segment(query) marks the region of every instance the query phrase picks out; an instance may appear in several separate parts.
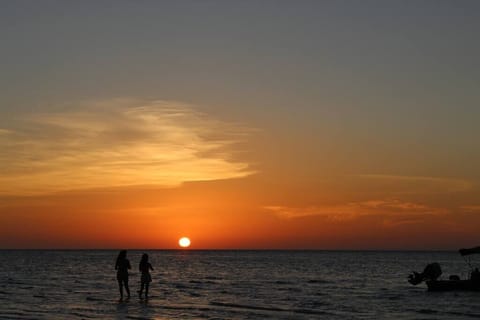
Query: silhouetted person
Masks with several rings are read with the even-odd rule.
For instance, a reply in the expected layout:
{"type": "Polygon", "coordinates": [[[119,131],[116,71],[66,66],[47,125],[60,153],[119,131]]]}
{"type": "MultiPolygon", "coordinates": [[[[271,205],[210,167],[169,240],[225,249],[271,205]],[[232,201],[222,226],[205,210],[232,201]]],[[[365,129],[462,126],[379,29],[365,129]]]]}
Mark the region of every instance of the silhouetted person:
{"type": "Polygon", "coordinates": [[[478,268],[475,268],[471,273],[471,280],[476,282],[480,282],[480,272],[478,268]]]}
{"type": "Polygon", "coordinates": [[[139,264],[139,270],[141,273],[141,287],[139,291],[138,292],[140,298],[142,297],[142,293],[144,288],[145,288],[145,298],[148,299],[149,282],[153,282],[149,271],[153,269],[152,265],[148,262],[148,254],[144,253],[139,264]]]}
{"type": "Polygon", "coordinates": [[[120,295],[120,300],[123,300],[123,286],[124,286],[128,296],[127,298],[130,298],[130,292],[128,284],[128,277],[129,279],[128,269],[132,269],[129,261],[126,257],[127,251],[125,250],[121,250],[118,256],[116,261],[115,268],[117,271],[117,278],[119,287],[120,295]]]}

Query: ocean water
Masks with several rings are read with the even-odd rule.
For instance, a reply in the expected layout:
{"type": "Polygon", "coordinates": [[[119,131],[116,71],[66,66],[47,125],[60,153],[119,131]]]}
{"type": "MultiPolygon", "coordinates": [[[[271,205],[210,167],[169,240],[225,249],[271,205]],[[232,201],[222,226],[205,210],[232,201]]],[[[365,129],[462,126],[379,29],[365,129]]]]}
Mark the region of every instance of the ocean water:
{"type": "Polygon", "coordinates": [[[421,271],[428,262],[440,262],[446,278],[450,273],[467,277],[468,267],[456,252],[385,252],[307,251],[146,251],[154,268],[149,301],[140,300],[136,295],[139,285],[138,263],[143,251],[128,251],[128,258],[132,265],[130,280],[132,299],[120,303],[114,267],[117,251],[28,251],[0,250],[0,319],[253,319],[463,319],[480,318],[480,292],[427,292],[425,284],[414,286],[407,283],[406,279],[411,270],[421,271]]]}

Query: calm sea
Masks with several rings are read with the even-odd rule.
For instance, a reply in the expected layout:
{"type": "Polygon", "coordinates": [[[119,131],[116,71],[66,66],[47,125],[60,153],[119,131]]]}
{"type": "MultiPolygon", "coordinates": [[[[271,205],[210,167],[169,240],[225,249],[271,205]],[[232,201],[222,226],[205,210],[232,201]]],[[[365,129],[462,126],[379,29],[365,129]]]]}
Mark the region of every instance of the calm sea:
{"type": "Polygon", "coordinates": [[[139,285],[138,262],[143,251],[129,251],[128,256],[133,268],[130,279],[132,299],[120,303],[114,268],[117,251],[7,251],[0,251],[0,319],[268,319],[463,319],[480,318],[480,292],[455,292],[435,293],[427,292],[425,284],[414,287],[407,283],[406,277],[413,270],[422,270],[427,263],[436,261],[442,265],[445,278],[450,274],[467,275],[468,269],[462,258],[455,252],[364,252],[326,251],[147,251],[154,269],[149,301],[142,301],[135,295],[139,285]]]}

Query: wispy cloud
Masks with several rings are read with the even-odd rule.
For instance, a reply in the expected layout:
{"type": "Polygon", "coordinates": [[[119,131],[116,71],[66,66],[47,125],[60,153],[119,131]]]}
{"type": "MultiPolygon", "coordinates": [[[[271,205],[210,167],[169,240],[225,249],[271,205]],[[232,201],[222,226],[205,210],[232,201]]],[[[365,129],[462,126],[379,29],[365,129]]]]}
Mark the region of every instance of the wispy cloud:
{"type": "Polygon", "coordinates": [[[132,100],[110,100],[91,103],[62,112],[29,115],[14,127],[0,129],[0,194],[33,194],[57,192],[66,190],[141,185],[175,186],[187,181],[202,181],[243,177],[253,173],[246,162],[234,159],[234,146],[244,141],[253,130],[238,124],[217,120],[204,113],[198,112],[194,106],[172,101],[156,101],[144,102],[132,100]]]}
{"type": "Polygon", "coordinates": [[[418,216],[446,214],[448,210],[441,208],[437,208],[418,203],[403,201],[396,199],[388,199],[386,200],[372,200],[335,205],[298,207],[278,206],[265,206],[264,208],[274,213],[281,218],[290,219],[311,216],[323,216],[333,220],[348,220],[364,216],[374,215],[378,215],[386,217],[393,217],[397,216],[401,217],[410,216],[408,217],[418,216]]]}
{"type": "Polygon", "coordinates": [[[421,193],[425,194],[438,193],[449,193],[464,192],[470,190],[473,186],[472,182],[462,179],[438,177],[418,176],[388,175],[384,174],[361,174],[353,176],[358,178],[367,180],[386,187],[394,189],[396,194],[417,194],[421,193]]]}
{"type": "Polygon", "coordinates": [[[480,212],[480,205],[468,205],[460,207],[460,209],[461,209],[468,212],[480,212]]]}

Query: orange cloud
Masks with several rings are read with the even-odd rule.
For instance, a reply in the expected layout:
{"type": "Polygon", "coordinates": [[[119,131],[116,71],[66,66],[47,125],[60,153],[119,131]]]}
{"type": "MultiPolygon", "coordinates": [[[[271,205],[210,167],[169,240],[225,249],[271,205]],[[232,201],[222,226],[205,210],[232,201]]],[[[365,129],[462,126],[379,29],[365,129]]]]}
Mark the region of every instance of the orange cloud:
{"type": "Polygon", "coordinates": [[[373,181],[377,185],[385,187],[386,190],[391,189],[396,194],[422,194],[445,193],[449,193],[464,192],[472,189],[473,185],[470,181],[459,179],[438,177],[418,176],[386,175],[382,174],[362,174],[353,176],[362,179],[373,181]]]}
{"type": "Polygon", "coordinates": [[[427,205],[394,199],[388,199],[386,200],[372,200],[357,202],[352,202],[344,204],[325,206],[292,207],[282,206],[265,206],[264,208],[274,213],[281,218],[290,219],[311,216],[324,216],[333,220],[348,220],[364,216],[375,215],[379,215],[387,217],[398,216],[411,216],[439,215],[449,213],[446,209],[427,206],[427,205]]]}
{"type": "Polygon", "coordinates": [[[11,129],[1,129],[0,136],[0,194],[21,195],[49,193],[68,190],[143,185],[175,186],[188,181],[204,181],[235,178],[247,176],[254,172],[248,163],[234,158],[234,148],[238,153],[238,145],[247,139],[252,130],[238,124],[218,120],[198,111],[191,105],[173,101],[117,100],[88,103],[80,109],[84,111],[69,111],[31,115],[11,129]]]}
{"type": "Polygon", "coordinates": [[[480,205],[465,205],[467,206],[462,206],[461,209],[465,210],[463,211],[472,212],[480,212],[480,205]]]}

